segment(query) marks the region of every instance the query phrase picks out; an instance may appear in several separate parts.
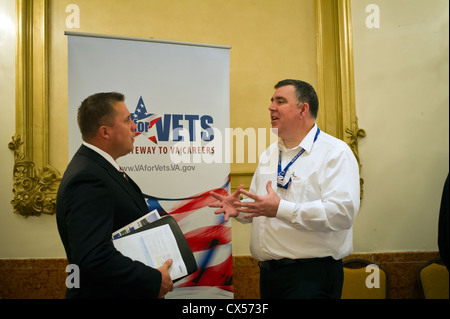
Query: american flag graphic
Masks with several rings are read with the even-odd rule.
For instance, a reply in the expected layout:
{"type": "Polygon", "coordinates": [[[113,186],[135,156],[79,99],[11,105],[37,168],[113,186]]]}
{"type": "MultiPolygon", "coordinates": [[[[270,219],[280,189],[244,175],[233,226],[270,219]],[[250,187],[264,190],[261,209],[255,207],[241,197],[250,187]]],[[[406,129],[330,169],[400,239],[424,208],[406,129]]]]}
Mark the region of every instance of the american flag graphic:
{"type": "Polygon", "coordinates": [[[134,113],[130,113],[132,120],[136,123],[145,119],[146,119],[149,124],[147,129],[145,133],[135,132],[135,136],[142,134],[146,135],[149,140],[156,144],[158,143],[156,136],[153,135],[149,136],[147,135],[151,135],[150,130],[161,118],[162,117],[157,114],[149,114],[147,111],[145,104],[144,104],[142,96],[141,96],[138,102],[134,113]]]}
{"type": "Polygon", "coordinates": [[[174,284],[174,292],[167,295],[169,299],[171,294],[176,298],[192,298],[191,293],[194,289],[196,298],[210,298],[214,297],[233,298],[233,288],[232,279],[233,275],[232,264],[231,233],[231,221],[225,223],[223,215],[214,215],[214,209],[207,207],[216,200],[209,193],[214,192],[223,195],[227,194],[230,186],[230,176],[228,176],[226,183],[221,187],[188,197],[179,199],[157,198],[147,195],[147,203],[150,210],[157,209],[160,215],[169,214],[177,221],[196,259],[198,270],[174,284]]]}

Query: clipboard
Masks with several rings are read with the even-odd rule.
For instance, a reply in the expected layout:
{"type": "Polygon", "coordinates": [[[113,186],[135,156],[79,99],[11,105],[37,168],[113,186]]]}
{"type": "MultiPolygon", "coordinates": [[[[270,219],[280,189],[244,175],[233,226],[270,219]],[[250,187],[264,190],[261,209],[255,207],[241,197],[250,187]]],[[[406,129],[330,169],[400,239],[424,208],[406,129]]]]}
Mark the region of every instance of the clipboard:
{"type": "Polygon", "coordinates": [[[173,282],[179,281],[181,279],[197,271],[197,265],[193,253],[188,244],[186,239],[179,226],[175,219],[171,215],[166,215],[155,221],[145,225],[122,236],[115,240],[117,240],[138,234],[147,230],[153,229],[161,226],[168,225],[173,234],[176,241],[177,246],[186,267],[187,275],[174,279],[173,278],[173,282]]]}

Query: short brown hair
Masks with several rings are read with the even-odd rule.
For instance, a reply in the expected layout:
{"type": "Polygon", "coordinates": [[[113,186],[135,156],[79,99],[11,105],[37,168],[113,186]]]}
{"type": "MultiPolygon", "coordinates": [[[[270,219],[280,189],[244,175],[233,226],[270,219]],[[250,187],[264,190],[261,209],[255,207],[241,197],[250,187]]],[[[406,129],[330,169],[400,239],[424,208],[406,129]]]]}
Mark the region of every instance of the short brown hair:
{"type": "Polygon", "coordinates": [[[86,98],[81,104],[78,110],[78,123],[83,140],[95,137],[100,126],[110,124],[116,112],[113,105],[117,102],[122,102],[126,99],[123,94],[115,92],[107,92],[105,93],[100,93],[94,94],[86,98]]]}

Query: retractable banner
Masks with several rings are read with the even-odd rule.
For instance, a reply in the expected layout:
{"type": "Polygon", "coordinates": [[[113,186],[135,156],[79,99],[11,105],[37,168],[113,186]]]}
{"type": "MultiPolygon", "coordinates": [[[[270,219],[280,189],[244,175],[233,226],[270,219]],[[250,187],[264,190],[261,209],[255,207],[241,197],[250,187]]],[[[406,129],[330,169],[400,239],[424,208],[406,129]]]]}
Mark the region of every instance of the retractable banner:
{"type": "Polygon", "coordinates": [[[146,195],[149,209],[167,213],[175,218],[184,234],[194,254],[198,268],[196,272],[175,283],[175,290],[165,298],[233,298],[232,274],[231,223],[224,220],[222,215],[216,216],[213,209],[207,206],[215,200],[208,194],[212,191],[224,193],[230,189],[230,165],[224,158],[225,131],[229,126],[229,47],[189,43],[83,34],[79,33],[65,33],[68,37],[68,106],[69,158],[76,152],[82,142],[77,123],[77,109],[84,99],[94,93],[116,91],[126,95],[125,102],[137,127],[133,152],[118,159],[118,163],[124,171],[133,178],[146,195]]]}

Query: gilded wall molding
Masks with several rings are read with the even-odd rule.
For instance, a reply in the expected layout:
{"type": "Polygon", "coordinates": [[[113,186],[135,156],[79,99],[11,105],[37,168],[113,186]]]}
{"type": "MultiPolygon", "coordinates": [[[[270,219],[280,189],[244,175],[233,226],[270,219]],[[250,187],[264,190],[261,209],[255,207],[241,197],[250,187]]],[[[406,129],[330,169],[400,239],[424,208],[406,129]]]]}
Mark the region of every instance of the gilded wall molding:
{"type": "Polygon", "coordinates": [[[231,172],[230,177],[231,175],[231,185],[230,189],[231,193],[235,192],[237,190],[238,186],[242,184],[246,190],[250,188],[252,177],[253,179],[254,172],[250,171],[242,171],[240,172],[231,172]]]}
{"type": "MultiPolygon", "coordinates": [[[[316,0],[317,57],[318,73],[318,93],[323,112],[319,112],[319,126],[328,133],[346,142],[352,150],[358,162],[361,176],[362,165],[360,159],[358,145],[358,139],[366,136],[365,130],[358,128],[358,119],[356,115],[354,84],[353,49],[352,38],[351,11],[351,0],[316,0]]],[[[360,197],[363,198],[363,179],[360,177],[360,197]]]]}
{"type": "Polygon", "coordinates": [[[11,202],[15,213],[25,216],[37,216],[43,213],[53,215],[56,211],[55,206],[57,185],[60,179],[60,173],[49,165],[49,122],[48,115],[49,111],[48,98],[49,83],[48,66],[49,49],[48,22],[49,2],[45,0],[16,0],[17,25],[16,60],[16,133],[7,147],[14,152],[13,185],[13,192],[14,198],[11,202]]]}
{"type": "Polygon", "coordinates": [[[31,216],[38,216],[42,213],[49,214],[54,214],[56,210],[56,195],[60,179],[60,175],[58,171],[52,167],[48,165],[41,169],[35,168],[35,164],[31,161],[26,159],[21,149],[23,142],[20,136],[15,136],[8,146],[14,153],[13,186],[13,190],[14,198],[11,202],[14,208],[14,212],[22,215],[26,217],[31,216]]]}

